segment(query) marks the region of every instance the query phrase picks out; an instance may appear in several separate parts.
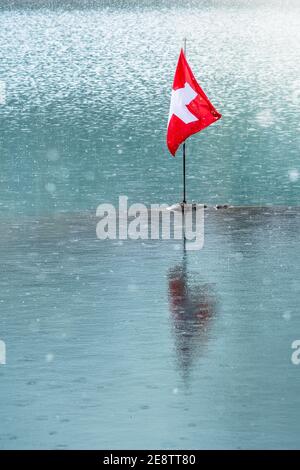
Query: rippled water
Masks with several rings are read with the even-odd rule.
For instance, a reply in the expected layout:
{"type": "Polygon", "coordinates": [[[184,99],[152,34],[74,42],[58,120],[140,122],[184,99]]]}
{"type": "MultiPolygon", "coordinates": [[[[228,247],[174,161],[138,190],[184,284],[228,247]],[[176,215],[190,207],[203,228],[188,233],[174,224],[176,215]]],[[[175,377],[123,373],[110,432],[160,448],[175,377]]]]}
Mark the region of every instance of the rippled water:
{"type": "Polygon", "coordinates": [[[190,199],[210,203],[255,204],[298,204],[300,190],[299,169],[299,7],[274,1],[260,7],[223,5],[208,7],[208,2],[199,2],[198,8],[162,7],[37,10],[2,10],[1,15],[0,44],[1,80],[6,82],[6,105],[0,107],[1,183],[1,209],[7,213],[40,213],[47,211],[93,209],[103,200],[116,200],[119,194],[126,194],[135,201],[174,203],[181,195],[181,158],[171,159],[165,145],[165,131],[169,105],[170,89],[179,48],[184,36],[188,36],[187,55],[197,77],[210,98],[223,115],[223,119],[188,141],[188,195],[190,199]]]}
{"type": "Polygon", "coordinates": [[[0,306],[0,337],[7,345],[7,365],[0,365],[0,448],[299,448],[299,368],[291,363],[292,341],[299,338],[299,197],[300,193],[299,136],[299,8],[296,2],[219,2],[188,2],[184,8],[177,2],[90,2],[99,7],[81,9],[76,2],[68,2],[69,8],[32,8],[38,2],[27,2],[28,8],[2,6],[0,13],[0,154],[1,163],[0,188],[0,306]],[[206,211],[204,249],[186,254],[178,241],[98,241],[95,235],[95,209],[100,202],[115,202],[121,193],[129,196],[129,202],[177,202],[181,196],[181,157],[171,159],[164,144],[171,83],[182,37],[188,37],[188,57],[197,78],[224,118],[187,142],[188,198],[203,202],[265,207],[248,207],[206,211]]]}

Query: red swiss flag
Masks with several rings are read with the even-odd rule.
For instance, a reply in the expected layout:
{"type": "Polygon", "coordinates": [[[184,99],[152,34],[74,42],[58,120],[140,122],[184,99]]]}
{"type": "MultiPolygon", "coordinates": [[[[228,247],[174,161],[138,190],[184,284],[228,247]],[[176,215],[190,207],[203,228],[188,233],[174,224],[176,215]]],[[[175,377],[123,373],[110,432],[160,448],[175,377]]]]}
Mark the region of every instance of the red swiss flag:
{"type": "Polygon", "coordinates": [[[202,130],[221,118],[221,114],[216,110],[203,91],[197,82],[185,57],[183,50],[181,49],[175,74],[172,91],[169,118],[167,132],[167,145],[170,152],[174,156],[178,148],[189,136],[202,130]]]}

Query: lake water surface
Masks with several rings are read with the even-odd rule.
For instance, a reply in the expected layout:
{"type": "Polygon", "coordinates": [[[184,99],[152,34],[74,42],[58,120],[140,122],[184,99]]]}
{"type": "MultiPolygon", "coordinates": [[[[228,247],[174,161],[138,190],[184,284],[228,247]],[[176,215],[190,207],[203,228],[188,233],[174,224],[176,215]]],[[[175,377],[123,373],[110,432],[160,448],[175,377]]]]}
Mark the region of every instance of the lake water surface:
{"type": "Polygon", "coordinates": [[[300,366],[291,364],[292,342],[300,337],[300,257],[299,64],[299,7],[297,2],[188,1],[184,8],[177,2],[94,2],[94,7],[79,8],[75,1],[35,8],[35,1],[0,7],[0,168],[0,339],[6,342],[7,364],[0,366],[0,448],[269,448],[300,448],[300,366]],[[197,78],[224,118],[187,142],[188,199],[209,204],[205,214],[205,242],[203,250],[185,253],[181,241],[151,240],[97,240],[95,211],[100,202],[117,202],[119,195],[127,195],[130,203],[174,203],[181,199],[181,157],[170,158],[164,142],[172,78],[183,36],[187,36],[187,55],[197,78]],[[212,205],[230,203],[234,208],[215,210],[212,205]]]}

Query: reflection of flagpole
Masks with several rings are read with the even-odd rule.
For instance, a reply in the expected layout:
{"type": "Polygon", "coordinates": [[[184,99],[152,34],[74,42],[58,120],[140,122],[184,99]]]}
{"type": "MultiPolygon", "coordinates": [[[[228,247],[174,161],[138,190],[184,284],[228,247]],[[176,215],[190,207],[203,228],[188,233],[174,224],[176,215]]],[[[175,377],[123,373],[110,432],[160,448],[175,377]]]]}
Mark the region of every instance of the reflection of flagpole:
{"type": "MultiPolygon", "coordinates": [[[[186,144],[184,141],[183,146],[183,202],[182,200],[183,207],[184,209],[184,204],[186,204],[186,144]]],[[[184,38],[184,55],[186,55],[186,38],[184,38]]]]}
{"type": "MultiPolygon", "coordinates": [[[[185,234],[184,232],[183,239],[183,252],[182,265],[184,277],[187,281],[187,258],[186,243],[186,239],[185,234]]],[[[182,216],[185,217],[185,214],[182,216]]]]}

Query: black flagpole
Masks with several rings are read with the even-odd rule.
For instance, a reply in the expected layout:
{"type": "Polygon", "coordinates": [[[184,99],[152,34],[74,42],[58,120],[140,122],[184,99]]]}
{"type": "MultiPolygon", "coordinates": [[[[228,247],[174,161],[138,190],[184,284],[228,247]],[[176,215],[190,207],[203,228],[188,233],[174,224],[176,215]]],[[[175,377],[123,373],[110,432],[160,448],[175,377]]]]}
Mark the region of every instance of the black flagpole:
{"type": "MultiPolygon", "coordinates": [[[[183,206],[186,204],[186,144],[184,141],[183,146],[183,202],[182,200],[183,206]]],[[[184,53],[186,56],[186,38],[184,38],[184,53]]]]}
{"type": "Polygon", "coordinates": [[[185,160],[186,154],[185,150],[187,149],[185,147],[186,145],[184,141],[183,146],[183,204],[186,204],[186,182],[185,184],[186,176],[185,178],[186,170],[186,164],[185,160]]]}

